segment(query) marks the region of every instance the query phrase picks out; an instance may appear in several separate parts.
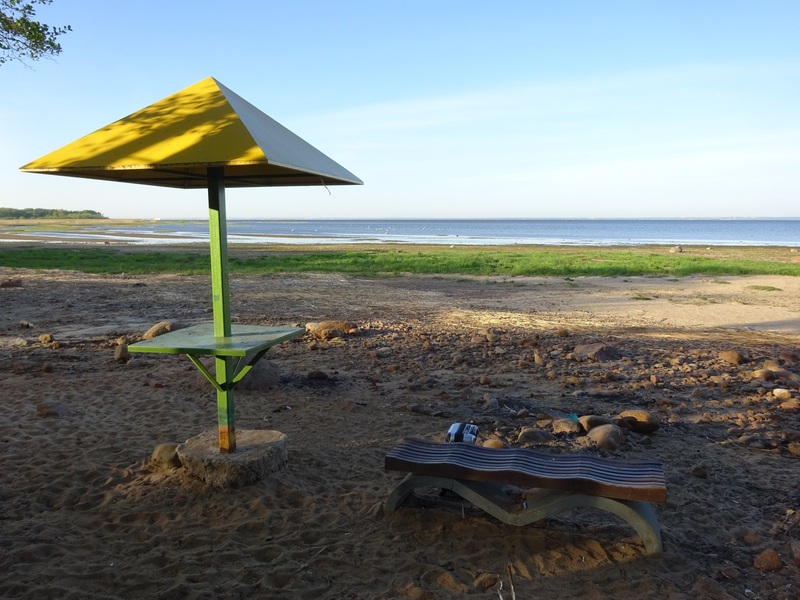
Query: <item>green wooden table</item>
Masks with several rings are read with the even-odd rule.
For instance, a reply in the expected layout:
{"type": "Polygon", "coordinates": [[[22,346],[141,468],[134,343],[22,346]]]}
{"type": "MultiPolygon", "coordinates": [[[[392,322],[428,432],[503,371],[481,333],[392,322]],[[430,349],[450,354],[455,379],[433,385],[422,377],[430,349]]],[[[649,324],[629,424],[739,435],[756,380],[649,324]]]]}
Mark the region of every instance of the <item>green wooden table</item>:
{"type": "Polygon", "coordinates": [[[131,352],[186,355],[217,391],[218,420],[221,452],[235,452],[235,406],[233,392],[235,385],[243,378],[271,347],[303,335],[306,331],[302,328],[284,327],[270,327],[246,325],[230,325],[230,335],[216,336],[214,323],[204,323],[171,332],[154,338],[135,343],[128,347],[131,352]],[[203,356],[213,356],[215,360],[215,373],[211,373],[199,358],[203,356]]]}

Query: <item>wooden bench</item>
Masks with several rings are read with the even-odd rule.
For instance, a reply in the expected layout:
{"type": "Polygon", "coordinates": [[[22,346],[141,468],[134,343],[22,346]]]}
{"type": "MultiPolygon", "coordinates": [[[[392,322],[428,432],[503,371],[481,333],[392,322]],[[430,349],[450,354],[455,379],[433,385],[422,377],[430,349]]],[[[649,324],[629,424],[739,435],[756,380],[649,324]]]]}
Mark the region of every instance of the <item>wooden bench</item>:
{"type": "Polygon", "coordinates": [[[387,512],[395,511],[417,487],[433,487],[451,491],[505,523],[522,526],[579,507],[597,508],[616,514],[632,526],[641,538],[648,554],[656,554],[662,551],[660,527],[652,504],[666,502],[666,485],[661,462],[611,459],[581,454],[550,454],[523,448],[493,449],[462,443],[443,443],[407,438],[385,456],[385,469],[409,473],[390,494],[385,505],[387,512]],[[509,484],[529,491],[521,498],[509,493],[509,484]]]}

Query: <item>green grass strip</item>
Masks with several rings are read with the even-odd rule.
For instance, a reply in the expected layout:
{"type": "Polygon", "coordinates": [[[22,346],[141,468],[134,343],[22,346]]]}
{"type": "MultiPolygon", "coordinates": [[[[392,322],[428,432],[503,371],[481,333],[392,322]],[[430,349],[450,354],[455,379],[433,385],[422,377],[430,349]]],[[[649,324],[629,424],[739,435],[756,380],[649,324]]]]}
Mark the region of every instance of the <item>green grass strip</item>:
{"type": "MultiPolygon", "coordinates": [[[[781,275],[800,276],[800,264],[789,261],[699,256],[619,249],[558,248],[525,250],[453,248],[415,250],[411,248],[393,249],[324,250],[239,250],[230,252],[229,269],[231,273],[254,274],[299,273],[338,273],[362,276],[390,276],[404,274],[418,274],[504,276],[686,276],[696,274],[715,276],[738,275],[781,275]]],[[[163,251],[111,248],[63,248],[17,246],[0,249],[0,266],[18,268],[72,270],[90,273],[111,274],[125,273],[134,274],[161,273],[201,274],[210,272],[208,250],[170,248],[163,251]]]]}

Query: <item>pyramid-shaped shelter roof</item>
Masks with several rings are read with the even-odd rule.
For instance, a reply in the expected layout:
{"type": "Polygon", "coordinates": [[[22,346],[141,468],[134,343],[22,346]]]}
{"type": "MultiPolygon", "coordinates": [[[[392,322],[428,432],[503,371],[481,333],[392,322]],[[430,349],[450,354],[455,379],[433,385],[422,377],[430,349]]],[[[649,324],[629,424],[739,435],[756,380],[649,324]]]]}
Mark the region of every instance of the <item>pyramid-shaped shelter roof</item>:
{"type": "Polygon", "coordinates": [[[21,167],[23,171],[181,188],[206,188],[208,167],[223,167],[225,187],[363,184],[360,179],[213,78],[210,77],[83,137],[21,167]]]}

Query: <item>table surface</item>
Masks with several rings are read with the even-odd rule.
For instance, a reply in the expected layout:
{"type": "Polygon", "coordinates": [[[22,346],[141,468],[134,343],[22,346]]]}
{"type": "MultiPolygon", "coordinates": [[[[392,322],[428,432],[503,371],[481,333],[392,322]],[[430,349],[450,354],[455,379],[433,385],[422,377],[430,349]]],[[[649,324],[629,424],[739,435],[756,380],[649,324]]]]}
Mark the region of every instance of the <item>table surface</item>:
{"type": "Polygon", "coordinates": [[[271,327],[248,325],[232,325],[231,337],[214,337],[213,323],[203,323],[174,331],[146,340],[131,344],[128,349],[133,352],[198,355],[229,356],[244,356],[265,350],[273,346],[301,336],[305,333],[305,329],[290,327],[271,327]]]}

